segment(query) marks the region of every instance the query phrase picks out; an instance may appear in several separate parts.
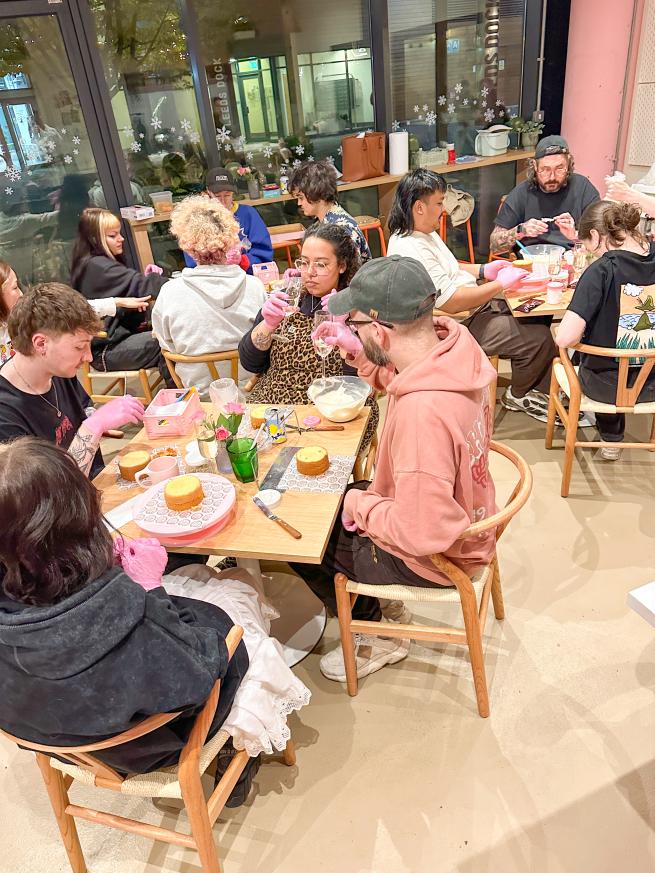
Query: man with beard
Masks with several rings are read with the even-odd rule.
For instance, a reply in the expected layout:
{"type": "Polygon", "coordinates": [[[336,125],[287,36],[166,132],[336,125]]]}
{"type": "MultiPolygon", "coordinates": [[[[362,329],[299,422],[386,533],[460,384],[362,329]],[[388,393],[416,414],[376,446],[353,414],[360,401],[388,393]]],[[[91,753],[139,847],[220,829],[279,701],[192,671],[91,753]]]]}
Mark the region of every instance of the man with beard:
{"type": "MultiPolygon", "coordinates": [[[[453,584],[433,566],[429,556],[441,552],[471,576],[490,559],[494,546],[494,533],[459,541],[471,523],[495,512],[494,486],[488,470],[488,452],[491,429],[490,386],[496,376],[487,358],[466,328],[446,317],[433,324],[434,285],[425,267],[413,258],[393,256],[369,261],[358,272],[347,289],[329,296],[327,306],[337,320],[323,322],[312,335],[340,349],[342,355],[374,388],[387,390],[388,406],[378,450],[373,481],[357,483],[346,491],[340,520],[336,521],[321,565],[292,564],[314,593],[336,614],[334,575],[339,572],[358,582],[380,585],[383,598],[385,585],[402,584],[427,587],[453,584]]],[[[357,673],[360,678],[405,658],[411,641],[359,634],[356,640],[357,673]]],[[[353,608],[354,620],[384,621],[378,597],[358,596],[353,608]]],[[[341,646],[322,657],[319,668],[328,679],[346,681],[341,646]]],[[[411,616],[406,608],[388,620],[409,623],[411,616]]]]}
{"type": "Polygon", "coordinates": [[[577,237],[576,226],[582,214],[589,205],[600,199],[600,195],[588,178],[574,172],[574,162],[566,141],[561,136],[548,136],[540,140],[536,147],[535,158],[531,161],[527,180],[515,187],[506,198],[495,220],[495,226],[490,239],[491,251],[498,253],[512,251],[518,239],[523,245],[542,244],[556,244],[571,249],[577,237]]]}

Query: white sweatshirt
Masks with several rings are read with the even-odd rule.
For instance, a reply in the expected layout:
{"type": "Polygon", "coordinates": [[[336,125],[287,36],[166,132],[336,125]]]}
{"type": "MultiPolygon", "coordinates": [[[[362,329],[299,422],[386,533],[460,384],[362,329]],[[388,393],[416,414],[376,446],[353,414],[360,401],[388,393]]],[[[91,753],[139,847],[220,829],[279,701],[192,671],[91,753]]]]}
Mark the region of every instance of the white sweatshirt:
{"type": "MultiPolygon", "coordinates": [[[[236,349],[242,336],[252,328],[255,318],[266,299],[266,292],[260,280],[247,274],[237,265],[199,265],[193,268],[185,268],[179,277],[168,282],[161,288],[152,311],[153,330],[162,349],[179,354],[192,355],[236,349]]],[[[205,364],[193,365],[176,365],[176,370],[186,388],[194,384],[201,394],[206,392],[211,381],[209,371],[205,364]]],[[[229,361],[217,365],[221,376],[230,377],[229,361]]],[[[244,383],[248,377],[248,373],[239,366],[239,382],[244,383]]]]}

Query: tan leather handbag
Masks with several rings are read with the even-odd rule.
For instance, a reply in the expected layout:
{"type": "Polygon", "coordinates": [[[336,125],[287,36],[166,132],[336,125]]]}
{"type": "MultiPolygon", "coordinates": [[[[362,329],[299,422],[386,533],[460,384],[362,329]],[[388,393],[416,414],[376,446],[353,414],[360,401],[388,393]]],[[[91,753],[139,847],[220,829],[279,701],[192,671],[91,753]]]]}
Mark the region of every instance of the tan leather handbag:
{"type": "Polygon", "coordinates": [[[342,172],[344,180],[351,182],[377,177],[384,174],[385,150],[386,134],[379,132],[368,132],[363,135],[353,135],[342,138],[342,172]]]}

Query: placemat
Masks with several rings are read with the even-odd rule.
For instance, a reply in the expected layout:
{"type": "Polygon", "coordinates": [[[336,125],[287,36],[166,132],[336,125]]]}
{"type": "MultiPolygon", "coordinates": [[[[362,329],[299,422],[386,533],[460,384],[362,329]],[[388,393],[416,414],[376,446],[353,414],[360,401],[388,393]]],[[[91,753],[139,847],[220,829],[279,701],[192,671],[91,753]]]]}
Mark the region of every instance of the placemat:
{"type": "Polygon", "coordinates": [[[318,476],[307,476],[299,473],[296,466],[295,459],[289,465],[282,477],[279,484],[280,491],[343,493],[350,477],[355,461],[355,456],[330,456],[330,467],[326,472],[318,476]]]}

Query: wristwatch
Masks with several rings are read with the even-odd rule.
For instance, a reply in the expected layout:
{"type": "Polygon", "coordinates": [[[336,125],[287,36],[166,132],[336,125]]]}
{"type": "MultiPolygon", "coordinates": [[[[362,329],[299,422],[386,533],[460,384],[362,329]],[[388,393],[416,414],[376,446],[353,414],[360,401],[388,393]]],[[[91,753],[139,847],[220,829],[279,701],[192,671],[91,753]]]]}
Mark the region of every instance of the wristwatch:
{"type": "Polygon", "coordinates": [[[485,277],[484,274],[484,264],[480,264],[479,271],[478,279],[479,281],[483,281],[485,277]]]}

